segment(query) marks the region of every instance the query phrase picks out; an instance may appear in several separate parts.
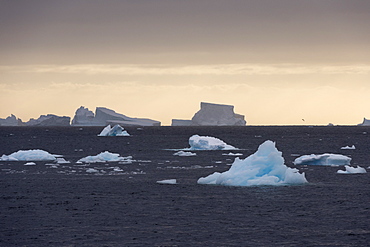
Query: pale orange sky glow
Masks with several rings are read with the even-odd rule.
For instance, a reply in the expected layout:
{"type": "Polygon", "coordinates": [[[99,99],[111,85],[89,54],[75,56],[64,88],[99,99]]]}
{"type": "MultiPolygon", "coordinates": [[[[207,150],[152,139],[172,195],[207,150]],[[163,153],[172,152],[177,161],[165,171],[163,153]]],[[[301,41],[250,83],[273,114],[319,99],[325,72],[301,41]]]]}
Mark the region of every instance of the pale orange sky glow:
{"type": "Polygon", "coordinates": [[[94,1],[88,0],[66,1],[10,1],[0,0],[0,86],[0,119],[13,114],[25,121],[48,113],[73,117],[75,110],[82,105],[94,111],[96,106],[104,106],[131,117],[149,118],[161,121],[163,125],[171,125],[171,119],[190,119],[199,108],[200,101],[234,105],[237,113],[245,115],[248,125],[325,125],[329,123],[345,125],[353,125],[362,122],[363,117],[370,118],[370,35],[369,31],[370,15],[370,2],[337,0],[319,1],[298,0],[226,1],[177,1],[169,0],[147,1],[94,1]]]}

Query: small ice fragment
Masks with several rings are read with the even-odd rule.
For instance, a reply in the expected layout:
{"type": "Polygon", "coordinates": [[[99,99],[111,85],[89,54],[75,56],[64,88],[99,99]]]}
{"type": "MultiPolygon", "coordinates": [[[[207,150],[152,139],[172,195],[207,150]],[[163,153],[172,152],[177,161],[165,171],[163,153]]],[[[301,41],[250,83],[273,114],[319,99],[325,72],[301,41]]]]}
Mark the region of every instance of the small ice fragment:
{"type": "Polygon", "coordinates": [[[28,166],[33,166],[37,164],[34,162],[28,162],[23,165],[28,166]]]}
{"type": "Polygon", "coordinates": [[[342,170],[338,170],[337,173],[340,174],[352,174],[367,173],[365,169],[359,166],[355,167],[353,167],[345,165],[345,169],[344,171],[342,170]]]}
{"type": "Polygon", "coordinates": [[[99,171],[93,168],[90,168],[85,171],[88,173],[98,173],[99,171]]]}
{"type": "Polygon", "coordinates": [[[351,145],[353,146],[349,146],[341,147],[342,150],[352,150],[356,149],[355,145],[351,145]]]}
{"type": "Polygon", "coordinates": [[[175,153],[172,155],[183,156],[196,156],[197,154],[196,153],[181,151],[179,151],[175,153]]]}
{"type": "Polygon", "coordinates": [[[176,184],[177,183],[176,179],[167,179],[169,180],[165,180],[157,181],[157,183],[162,184],[176,184]]]}

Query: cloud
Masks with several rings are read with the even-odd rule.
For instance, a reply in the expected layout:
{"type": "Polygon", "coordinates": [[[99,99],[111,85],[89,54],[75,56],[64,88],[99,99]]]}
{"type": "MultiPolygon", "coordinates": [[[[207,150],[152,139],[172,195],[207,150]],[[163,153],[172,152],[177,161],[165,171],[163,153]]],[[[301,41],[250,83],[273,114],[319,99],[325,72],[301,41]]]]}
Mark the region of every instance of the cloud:
{"type": "Polygon", "coordinates": [[[370,74],[370,65],[366,64],[331,65],[316,65],[294,64],[235,64],[189,65],[147,64],[149,65],[131,64],[78,64],[74,65],[36,65],[14,66],[0,66],[0,71],[4,73],[30,73],[43,74],[52,73],[73,74],[96,75],[126,75],[130,76],[149,75],[161,76],[166,75],[229,75],[293,75],[316,74],[330,75],[341,74],[370,74]]]}

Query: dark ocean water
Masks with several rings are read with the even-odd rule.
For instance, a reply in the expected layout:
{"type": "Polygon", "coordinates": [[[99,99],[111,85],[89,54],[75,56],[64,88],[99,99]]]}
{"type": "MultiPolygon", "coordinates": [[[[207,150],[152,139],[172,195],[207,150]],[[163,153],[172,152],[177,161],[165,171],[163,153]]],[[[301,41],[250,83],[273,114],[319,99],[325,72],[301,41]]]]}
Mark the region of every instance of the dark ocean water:
{"type": "Polygon", "coordinates": [[[131,137],[97,137],[102,127],[47,127],[39,128],[17,127],[0,127],[0,154],[10,154],[19,150],[42,149],[54,154],[59,154],[72,163],[52,167],[49,162],[38,162],[33,166],[25,166],[25,162],[0,162],[0,246],[370,246],[370,172],[364,174],[336,174],[340,167],[307,166],[303,167],[297,166],[301,172],[305,172],[309,184],[298,186],[285,186],[233,187],[202,185],[196,183],[197,179],[217,171],[221,172],[228,170],[235,157],[221,155],[230,151],[197,151],[197,156],[191,157],[173,156],[173,150],[188,147],[188,138],[194,134],[214,136],[242,150],[236,151],[243,154],[242,159],[255,152],[260,144],[267,140],[275,141],[277,147],[283,154],[286,166],[295,167],[292,163],[297,155],[331,153],[343,154],[352,157],[352,164],[366,168],[370,167],[370,128],[357,126],[312,127],[159,127],[127,128],[131,137]],[[90,155],[96,155],[104,151],[118,153],[122,156],[132,156],[135,162],[127,165],[116,162],[84,165],[75,163],[78,159],[90,155]],[[155,182],[163,179],[177,179],[177,185],[163,185],[155,182]],[[356,150],[340,150],[344,146],[356,145],[356,150]],[[99,173],[86,173],[88,168],[95,168],[99,173]],[[113,171],[118,167],[122,171],[113,171]]]}

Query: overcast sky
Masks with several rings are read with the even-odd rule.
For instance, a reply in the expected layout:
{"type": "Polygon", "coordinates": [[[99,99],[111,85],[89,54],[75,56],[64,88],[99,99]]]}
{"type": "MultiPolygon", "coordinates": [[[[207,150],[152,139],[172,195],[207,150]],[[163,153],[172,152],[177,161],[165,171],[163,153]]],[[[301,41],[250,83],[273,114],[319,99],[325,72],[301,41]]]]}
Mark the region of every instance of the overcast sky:
{"type": "Polygon", "coordinates": [[[168,126],[173,118],[190,119],[199,108],[200,101],[234,105],[236,112],[245,115],[248,124],[262,125],[277,124],[357,124],[365,117],[370,118],[370,1],[342,0],[209,0],[205,1],[155,0],[107,0],[103,1],[87,0],[60,1],[46,0],[0,0],[0,118],[4,118],[12,113],[26,121],[30,118],[49,113],[72,116],[81,104],[94,110],[96,106],[105,106],[128,116],[153,118],[168,126]]]}

